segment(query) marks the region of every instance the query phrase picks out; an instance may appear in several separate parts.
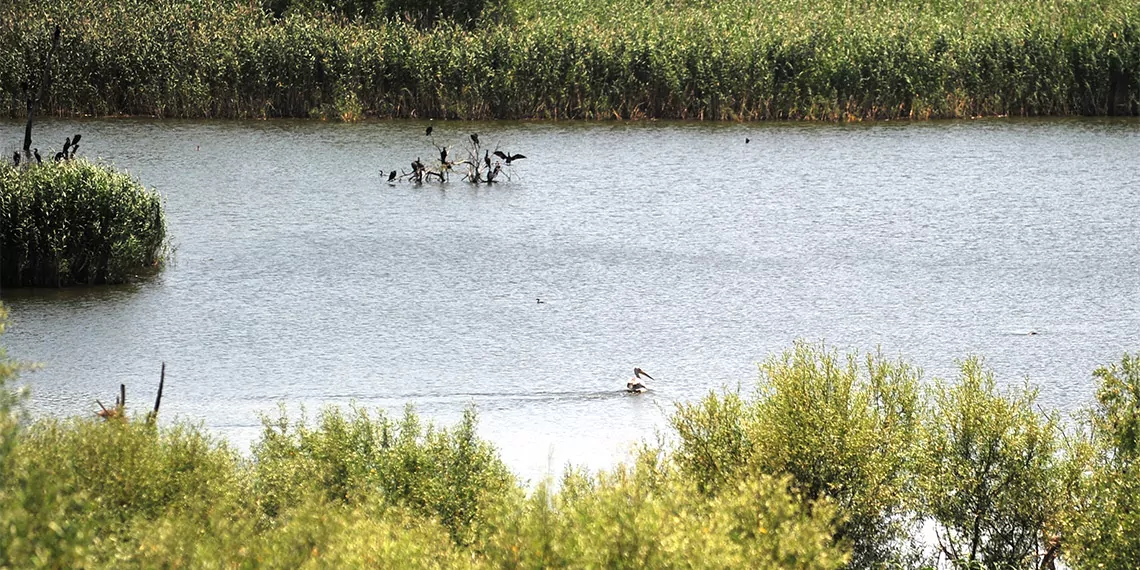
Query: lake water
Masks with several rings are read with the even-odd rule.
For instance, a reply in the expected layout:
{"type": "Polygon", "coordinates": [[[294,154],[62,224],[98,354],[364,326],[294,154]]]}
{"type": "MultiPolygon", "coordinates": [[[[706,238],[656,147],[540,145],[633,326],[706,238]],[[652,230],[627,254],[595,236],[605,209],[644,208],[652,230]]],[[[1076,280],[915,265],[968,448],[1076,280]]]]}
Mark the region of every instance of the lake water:
{"type": "MultiPolygon", "coordinates": [[[[480,411],[480,429],[517,473],[532,481],[571,463],[600,469],[623,459],[635,441],[654,438],[674,404],[726,386],[752,386],[757,363],[804,338],[846,350],[881,350],[922,367],[928,377],[952,377],[957,359],[981,354],[1004,385],[1039,385],[1043,407],[1071,413],[1092,400],[1092,369],[1140,349],[1140,124],[1135,120],[1000,120],[860,125],[648,123],[434,123],[434,140],[460,149],[473,131],[489,146],[529,156],[512,166],[512,180],[488,186],[387,184],[381,172],[438,157],[420,122],[218,122],[119,119],[40,122],[35,130],[41,153],[82,132],[81,154],[128,170],[165,195],[174,252],[167,270],[147,282],[116,288],[2,291],[12,322],[3,340],[12,356],[45,364],[27,377],[36,414],[89,414],[127,383],[129,403],[143,410],[152,403],[162,361],[168,365],[162,417],[193,420],[244,449],[259,435],[258,412],[347,403],[397,412],[410,402],[425,416],[449,424],[471,403],[480,411]],[[649,394],[633,397],[620,393],[635,365],[656,377],[649,394]]],[[[22,123],[0,123],[8,157],[22,138],[22,123]]]]}

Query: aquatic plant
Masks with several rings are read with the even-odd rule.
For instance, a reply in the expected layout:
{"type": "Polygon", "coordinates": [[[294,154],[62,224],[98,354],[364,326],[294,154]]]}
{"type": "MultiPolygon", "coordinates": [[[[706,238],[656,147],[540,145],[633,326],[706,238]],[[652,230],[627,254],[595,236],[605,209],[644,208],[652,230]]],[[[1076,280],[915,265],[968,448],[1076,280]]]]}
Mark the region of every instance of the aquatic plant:
{"type": "Polygon", "coordinates": [[[77,284],[123,283],[142,272],[154,269],[162,262],[165,251],[166,223],[161,198],[156,191],[147,189],[129,175],[80,159],[18,167],[0,166],[0,285],[9,287],[28,286],[56,287],[77,284]]]}
{"type": "MultiPolygon", "coordinates": [[[[968,0],[906,0],[875,4],[850,0],[729,0],[722,2],[655,0],[512,0],[446,17],[424,27],[422,18],[404,18],[401,1],[383,2],[390,18],[369,2],[313,2],[304,10],[268,11],[258,4],[236,0],[34,2],[11,0],[0,9],[0,111],[16,116],[25,110],[19,87],[44,52],[48,22],[61,24],[64,35],[46,107],[59,114],[124,114],[190,117],[386,117],[596,119],[669,118],[719,120],[849,120],[1010,115],[1135,114],[1140,108],[1140,4],[1123,0],[1015,0],[997,3],[968,0]]],[[[464,12],[471,3],[443,3],[464,12]]]]}

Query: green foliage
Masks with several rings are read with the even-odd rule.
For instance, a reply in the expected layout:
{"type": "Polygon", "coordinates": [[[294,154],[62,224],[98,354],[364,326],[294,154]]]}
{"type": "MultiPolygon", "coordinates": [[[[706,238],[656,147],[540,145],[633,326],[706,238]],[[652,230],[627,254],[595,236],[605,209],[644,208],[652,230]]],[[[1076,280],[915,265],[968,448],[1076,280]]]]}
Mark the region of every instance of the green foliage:
{"type": "Polygon", "coordinates": [[[0,286],[59,286],[75,284],[123,283],[136,273],[153,268],[161,262],[164,253],[166,225],[161,198],[155,191],[147,189],[130,176],[82,159],[24,167],[0,166],[0,286]]]}
{"type": "Polygon", "coordinates": [[[1120,363],[1097,369],[1094,374],[1098,381],[1097,402],[1086,419],[1088,434],[1087,457],[1075,457],[1080,480],[1076,513],[1068,532],[1075,569],[1125,568],[1132,566],[1140,559],[1140,450],[1137,446],[1137,438],[1140,428],[1140,355],[1125,354],[1120,363]]]}
{"type": "Polygon", "coordinates": [[[1028,388],[1006,396],[997,392],[992,373],[984,370],[981,360],[973,358],[962,363],[959,379],[955,385],[938,384],[934,391],[934,409],[925,425],[923,473],[920,479],[924,509],[938,525],[939,550],[958,568],[1036,569],[1049,538],[1046,533],[1055,532],[1063,506],[1058,448],[1059,429],[1055,417],[1042,415],[1035,410],[1036,391],[1028,388]]]}
{"type": "Polygon", "coordinates": [[[786,490],[789,481],[763,476],[742,478],[711,501],[687,478],[677,475],[658,454],[647,450],[632,467],[622,466],[594,477],[578,472],[568,472],[557,495],[544,483],[531,496],[503,510],[482,549],[501,568],[610,568],[614,569],[719,568],[744,568],[828,569],[841,568],[849,557],[832,542],[833,506],[826,501],[805,504],[786,490]]]}
{"type": "Polygon", "coordinates": [[[53,112],[201,117],[293,116],[601,119],[620,118],[853,120],[1001,115],[1136,114],[1140,106],[1140,4],[1124,0],[979,2],[975,0],[868,2],[850,0],[704,1],[672,0],[457,0],[295,0],[269,0],[266,7],[241,0],[126,1],[82,0],[67,3],[12,0],[0,4],[0,79],[0,112],[19,116],[25,110],[19,87],[37,68],[48,42],[49,23],[60,23],[64,36],[46,104],[53,112]]]}
{"type": "Polygon", "coordinates": [[[913,529],[911,488],[916,451],[914,445],[921,410],[918,392],[919,372],[902,362],[889,362],[876,353],[860,359],[853,355],[843,358],[823,347],[799,342],[794,349],[761,365],[760,391],[755,402],[744,402],[736,395],[710,396],[697,405],[680,405],[672,421],[681,441],[676,454],[678,465],[706,490],[715,490],[751,471],[791,475],[792,486],[807,497],[826,497],[834,501],[841,519],[837,536],[853,544],[852,568],[868,568],[890,563],[901,564],[912,554],[907,543],[913,529]]]}
{"type": "Polygon", "coordinates": [[[321,493],[325,500],[353,505],[375,495],[390,505],[404,507],[417,514],[439,520],[458,544],[468,544],[493,502],[515,488],[515,480],[491,446],[476,437],[476,414],[469,408],[459,424],[449,430],[423,426],[410,407],[398,425],[379,412],[374,420],[365,410],[354,409],[351,417],[347,417],[337,408],[322,411],[316,429],[307,427],[303,421],[291,426],[283,416],[275,421],[266,420],[262,439],[255,448],[255,484],[263,512],[271,518],[309,494],[321,493]]]}

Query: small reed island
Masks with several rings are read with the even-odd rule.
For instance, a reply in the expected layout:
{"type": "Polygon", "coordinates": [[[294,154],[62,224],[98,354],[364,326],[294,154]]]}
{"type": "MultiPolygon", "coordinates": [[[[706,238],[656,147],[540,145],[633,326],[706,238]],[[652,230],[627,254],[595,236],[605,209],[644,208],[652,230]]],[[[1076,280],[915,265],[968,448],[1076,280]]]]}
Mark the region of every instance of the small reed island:
{"type": "Polygon", "coordinates": [[[53,161],[38,159],[39,150],[35,148],[29,160],[20,160],[22,153],[16,153],[0,169],[0,287],[55,287],[123,283],[161,266],[166,252],[166,223],[162,200],[157,191],[145,187],[132,176],[61,151],[53,161]]]}

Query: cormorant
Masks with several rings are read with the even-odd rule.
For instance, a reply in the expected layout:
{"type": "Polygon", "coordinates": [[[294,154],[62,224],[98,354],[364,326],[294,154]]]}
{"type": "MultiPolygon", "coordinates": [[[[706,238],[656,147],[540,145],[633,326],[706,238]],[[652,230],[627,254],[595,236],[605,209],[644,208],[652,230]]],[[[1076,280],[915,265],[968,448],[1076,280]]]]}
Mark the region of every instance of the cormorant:
{"type": "Polygon", "coordinates": [[[474,133],[470,135],[470,138],[475,145],[479,145],[479,141],[478,134],[474,133]]]}
{"type": "Polygon", "coordinates": [[[750,143],[750,139],[746,137],[746,144],[750,143]]]}
{"type": "Polygon", "coordinates": [[[420,172],[424,167],[422,163],[418,157],[417,158],[411,165],[414,172],[420,172]]]}
{"type": "Polygon", "coordinates": [[[443,165],[447,163],[447,151],[446,147],[442,147],[440,151],[440,161],[443,165]]]}
{"type": "Polygon", "coordinates": [[[38,148],[34,148],[33,151],[34,158],[36,159],[37,163],[38,164],[42,164],[42,160],[41,156],[38,151],[38,148]]]}
{"type": "Polygon", "coordinates": [[[640,368],[634,368],[634,377],[628,381],[626,389],[628,392],[639,393],[649,390],[640,380],[643,377],[654,379],[640,368]]]}
{"type": "Polygon", "coordinates": [[[55,154],[53,160],[54,162],[58,162],[63,160],[67,157],[66,156],[65,152],[61,151],[55,154]]]}
{"type": "Polygon", "coordinates": [[[489,155],[489,151],[487,151],[486,153],[485,151],[485,156],[484,161],[487,168],[490,169],[491,167],[491,161],[489,155]]]}
{"type": "Polygon", "coordinates": [[[510,165],[512,161],[526,158],[526,156],[521,154],[517,154],[513,155],[507,154],[500,151],[495,151],[494,154],[500,158],[504,160],[506,165],[510,165]]]}
{"type": "Polygon", "coordinates": [[[432,126],[428,126],[426,129],[425,136],[429,136],[432,134],[433,128],[432,126]]]}
{"type": "Polygon", "coordinates": [[[13,155],[14,166],[19,166],[20,162],[20,155],[18,151],[15,151],[13,155]]]}
{"type": "Polygon", "coordinates": [[[395,179],[397,175],[397,170],[392,170],[388,178],[388,182],[393,182],[395,179]]]}

